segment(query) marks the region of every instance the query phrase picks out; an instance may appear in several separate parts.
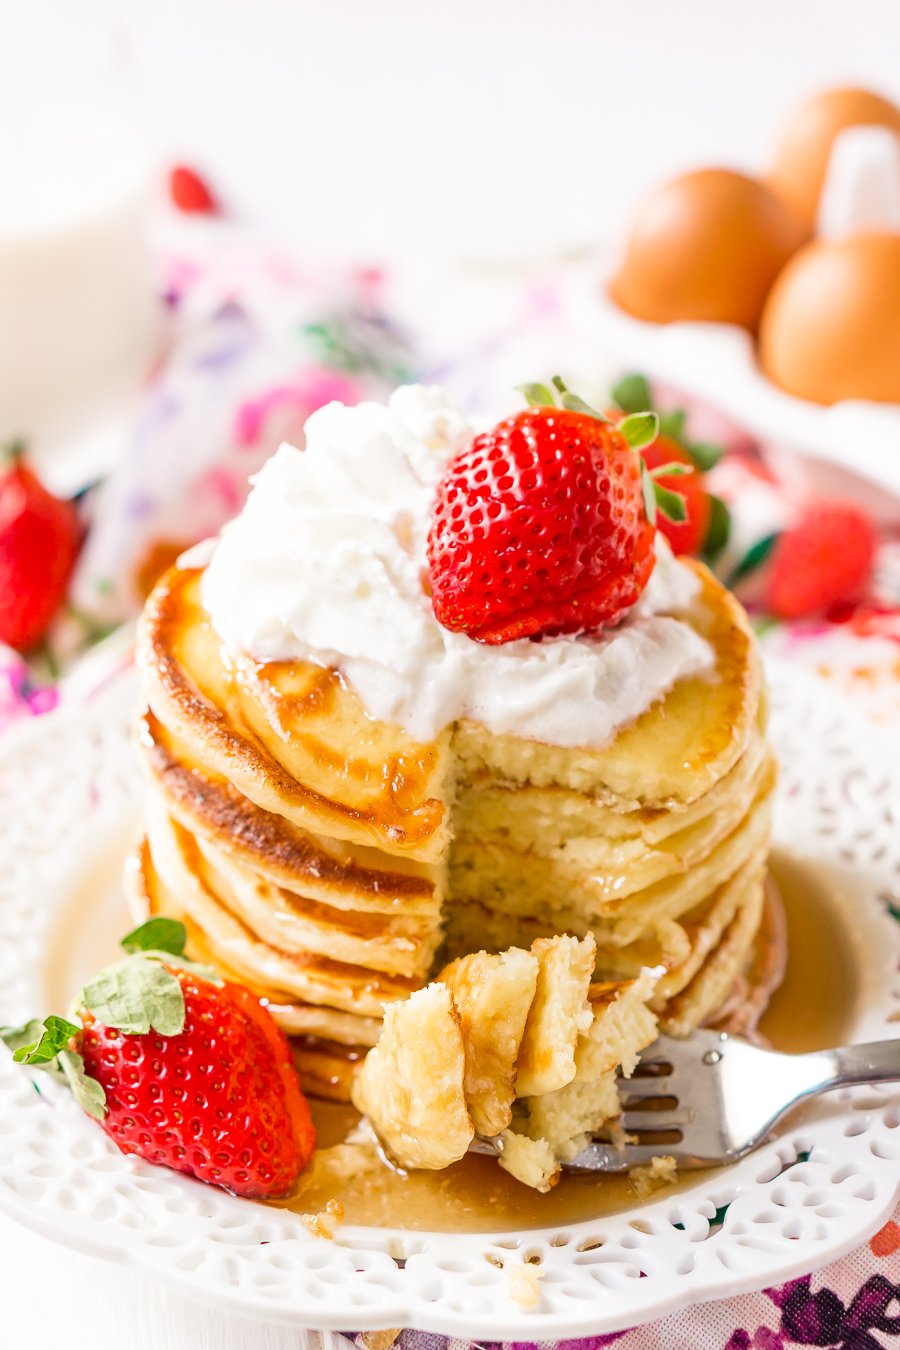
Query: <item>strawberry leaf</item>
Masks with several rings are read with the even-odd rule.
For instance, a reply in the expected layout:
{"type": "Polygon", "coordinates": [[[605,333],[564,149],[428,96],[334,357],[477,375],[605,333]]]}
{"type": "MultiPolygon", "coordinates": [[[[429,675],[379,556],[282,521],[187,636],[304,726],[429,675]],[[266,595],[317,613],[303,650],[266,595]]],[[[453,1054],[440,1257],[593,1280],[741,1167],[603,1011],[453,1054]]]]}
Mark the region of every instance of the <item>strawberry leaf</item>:
{"type": "Polygon", "coordinates": [[[648,381],[642,374],[634,373],[625,376],[615,384],[611,392],[614,401],[625,413],[632,413],[641,412],[652,407],[652,396],[648,381]]]}
{"type": "Polygon", "coordinates": [[[527,383],[516,387],[518,392],[522,393],[530,407],[558,406],[554,392],[546,385],[539,383],[527,383]]]}
{"type": "Polygon", "coordinates": [[[657,512],[655,489],[655,484],[645,463],[642,458],[640,462],[641,478],[641,487],[646,515],[651,524],[656,524],[657,512]]]}
{"type": "Polygon", "coordinates": [[[101,972],[85,984],[80,1001],[104,1025],[118,1029],[127,1034],[145,1034],[152,1029],[165,1036],[180,1034],[184,1027],[185,1006],[182,988],[176,976],[156,961],[145,956],[133,956],[101,972]]]}
{"type": "Polygon", "coordinates": [[[722,499],[710,494],[710,519],[703,551],[703,556],[708,563],[713,564],[720,555],[728,541],[731,524],[730,512],[722,499]]]}
{"type": "Polygon", "coordinates": [[[650,476],[654,479],[660,478],[666,476],[674,476],[676,477],[694,473],[694,465],[687,465],[680,461],[671,461],[650,470],[650,476]]]}
{"type": "Polygon", "coordinates": [[[768,559],[781,533],[776,531],[758,540],[747,552],[736,566],[728,578],[726,583],[731,589],[739,581],[759,568],[768,559]]]}
{"type": "Polygon", "coordinates": [[[678,493],[662,487],[658,482],[653,481],[653,489],[657,506],[660,512],[673,522],[680,523],[686,520],[687,514],[684,497],[678,493]]]}
{"type": "Polygon", "coordinates": [[[705,472],[713,468],[721,458],[724,452],[722,447],[712,443],[696,442],[697,443],[685,444],[685,448],[699,471],[705,472]]]}
{"type": "Polygon", "coordinates": [[[552,378],[552,383],[559,396],[558,402],[564,409],[584,415],[608,425],[610,420],[603,414],[589,405],[577,395],[570,392],[560,376],[556,375],[552,378]]]}
{"type": "Polygon", "coordinates": [[[121,939],[120,945],[130,954],[151,951],[179,957],[184,953],[187,937],[185,925],[179,921],[158,915],[148,920],[121,939]]]}
{"type": "Polygon", "coordinates": [[[560,403],[564,409],[584,415],[605,424],[609,424],[609,419],[589,405],[577,395],[566,391],[560,395],[560,403]]]}
{"type": "Polygon", "coordinates": [[[67,1048],[72,1038],[81,1031],[81,1027],[56,1015],[50,1015],[43,1022],[39,1039],[33,1044],[21,1044],[14,1050],[14,1062],[39,1066],[44,1065],[57,1058],[60,1052],[67,1048]]]}
{"type": "MultiPolygon", "coordinates": [[[[223,987],[225,982],[218,972],[210,966],[183,958],[178,958],[177,963],[178,968],[203,980],[218,987],[223,987]]],[[[165,954],[159,953],[147,954],[162,960],[165,954]]]]}
{"type": "Polygon", "coordinates": [[[647,447],[655,440],[658,432],[659,420],[655,412],[644,412],[629,414],[618,425],[618,429],[625,438],[631,448],[638,451],[647,447]]]}
{"type": "Polygon", "coordinates": [[[11,1051],[16,1052],[24,1047],[30,1049],[37,1046],[43,1033],[44,1025],[41,1019],[35,1018],[18,1026],[8,1026],[0,1027],[0,1039],[11,1051]]]}
{"type": "Polygon", "coordinates": [[[660,433],[680,443],[683,443],[686,418],[686,412],[682,409],[671,409],[659,413],[659,427],[660,433]]]}
{"type": "Polygon", "coordinates": [[[62,1050],[59,1055],[60,1067],[76,1100],[85,1112],[98,1120],[103,1120],[107,1110],[105,1090],[100,1083],[86,1074],[82,1056],[77,1052],[70,1050],[62,1050]]]}

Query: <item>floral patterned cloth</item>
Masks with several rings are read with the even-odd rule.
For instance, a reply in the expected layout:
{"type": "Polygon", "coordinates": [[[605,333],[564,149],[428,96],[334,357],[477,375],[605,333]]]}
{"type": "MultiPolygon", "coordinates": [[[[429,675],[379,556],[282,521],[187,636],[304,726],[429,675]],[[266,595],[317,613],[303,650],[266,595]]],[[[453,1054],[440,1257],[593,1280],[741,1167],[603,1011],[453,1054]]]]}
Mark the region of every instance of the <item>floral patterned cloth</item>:
{"type": "MultiPolygon", "coordinates": [[[[520,277],[449,276],[409,279],[360,268],[309,276],[290,255],[220,221],[170,232],[161,250],[162,297],[169,314],[169,346],[136,408],[115,470],[82,499],[88,534],[67,607],[40,662],[32,666],[0,647],[0,729],[91,696],[127,658],[128,641],[109,633],[134,616],[149,585],[177,551],[214,532],[241,507],[251,475],[283,438],[302,444],[305,416],[329,400],[380,396],[399,381],[420,379],[447,384],[468,408],[485,416],[509,407],[508,387],[558,370],[595,400],[603,397],[616,370],[611,359],[585,348],[567,320],[562,269],[520,277]]],[[[698,1306],[629,1332],[562,1343],[573,1350],[589,1350],[614,1344],[624,1350],[778,1350],[799,1345],[872,1350],[900,1344],[900,1211],[865,1247],[814,1275],[754,1295],[698,1306]]],[[[874,594],[840,623],[771,624],[759,614],[764,646],[831,679],[885,727],[900,730],[900,545],[884,540],[874,594]]],[[[730,452],[715,470],[715,490],[728,500],[734,516],[733,540],[717,566],[726,579],[742,573],[740,592],[752,611],[758,600],[753,562],[763,540],[790,521],[798,506],[795,488],[775,481],[743,432],[692,408],[695,436],[723,441],[730,452]]],[[[401,1332],[398,1350],[463,1350],[459,1343],[423,1333],[401,1332]]],[[[364,1350],[382,1350],[384,1335],[355,1338],[364,1350]]]]}
{"type": "MultiPolygon", "coordinates": [[[[802,1347],[832,1347],[836,1350],[886,1350],[900,1344],[900,1229],[893,1220],[874,1236],[866,1248],[812,1276],[806,1276],[756,1294],[690,1308],[643,1327],[604,1335],[555,1342],[477,1342],[477,1350],[552,1350],[595,1350],[614,1345],[619,1350],[789,1350],[802,1347]]],[[[397,1350],[469,1350],[472,1343],[415,1331],[400,1332],[394,1344],[397,1350]]],[[[385,1337],[355,1336],[359,1350],[385,1350],[385,1337]]]]}

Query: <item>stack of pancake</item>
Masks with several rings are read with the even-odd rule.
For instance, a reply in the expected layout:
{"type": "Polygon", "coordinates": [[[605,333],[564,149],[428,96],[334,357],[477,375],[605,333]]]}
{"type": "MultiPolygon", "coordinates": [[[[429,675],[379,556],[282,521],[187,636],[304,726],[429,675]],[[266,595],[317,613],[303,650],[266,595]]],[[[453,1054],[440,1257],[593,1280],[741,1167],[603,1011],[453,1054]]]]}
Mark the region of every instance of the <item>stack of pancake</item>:
{"type": "Polygon", "coordinates": [[[453,725],[427,745],[371,716],[337,670],[296,660],[264,664],[226,652],[202,604],[202,568],[186,565],[167,572],[147,602],[138,643],[143,703],[138,740],[149,783],[145,837],[131,870],[133,888],[145,909],[185,919],[191,953],[256,988],[296,1042],[299,1066],[308,1090],[346,1100],[356,1063],[378,1039],[383,1010],[426,984],[437,960],[532,943],[562,933],[595,938],[597,978],[628,980],[648,966],[662,966],[653,1005],[666,1029],[682,1033],[713,1015],[752,963],[762,916],[773,770],[765,742],[765,713],[758,657],[742,608],[701,566],[699,595],[682,617],[708,640],[716,657],[711,675],[683,680],[603,749],[567,749],[492,733],[473,722],[453,725]]]}

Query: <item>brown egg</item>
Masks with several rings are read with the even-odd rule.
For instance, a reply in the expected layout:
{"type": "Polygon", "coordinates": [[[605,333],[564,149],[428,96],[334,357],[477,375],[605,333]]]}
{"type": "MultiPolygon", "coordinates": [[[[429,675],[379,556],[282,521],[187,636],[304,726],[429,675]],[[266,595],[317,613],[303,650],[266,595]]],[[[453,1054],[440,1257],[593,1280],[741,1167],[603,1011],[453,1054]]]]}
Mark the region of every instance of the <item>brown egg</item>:
{"type": "Polygon", "coordinates": [[[693,320],[733,323],[755,332],[766,296],[781,267],[804,239],[804,232],[779,198],[756,179],[725,169],[706,169],[679,177],[656,191],[642,207],[632,228],[622,265],[610,284],[610,296],[621,308],[642,319],[657,322],[693,320]]]}
{"type": "Polygon", "coordinates": [[[813,240],[797,253],[778,278],[764,310],[760,332],[759,355],[762,368],[773,381],[792,394],[824,405],[849,398],[900,403],[900,234],[866,234],[838,240],[813,240]]]}
{"type": "Polygon", "coordinates": [[[900,133],[900,109],[888,100],[868,90],[856,88],[842,88],[827,91],[813,98],[797,110],[788,123],[779,143],[767,182],[800,216],[810,233],[813,229],[833,143],[842,131],[853,126],[874,125],[888,127],[900,133]]]}

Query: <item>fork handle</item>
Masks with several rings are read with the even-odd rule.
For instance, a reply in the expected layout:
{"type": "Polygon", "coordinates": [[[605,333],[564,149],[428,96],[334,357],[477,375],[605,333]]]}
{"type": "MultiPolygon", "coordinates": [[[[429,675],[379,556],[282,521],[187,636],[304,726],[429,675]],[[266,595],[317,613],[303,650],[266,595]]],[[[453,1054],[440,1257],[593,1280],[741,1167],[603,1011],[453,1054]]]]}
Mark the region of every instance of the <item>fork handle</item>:
{"type": "Polygon", "coordinates": [[[900,1039],[853,1045],[832,1050],[828,1054],[833,1064],[833,1074],[815,1090],[822,1092],[849,1085],[900,1081],[900,1039]]]}

